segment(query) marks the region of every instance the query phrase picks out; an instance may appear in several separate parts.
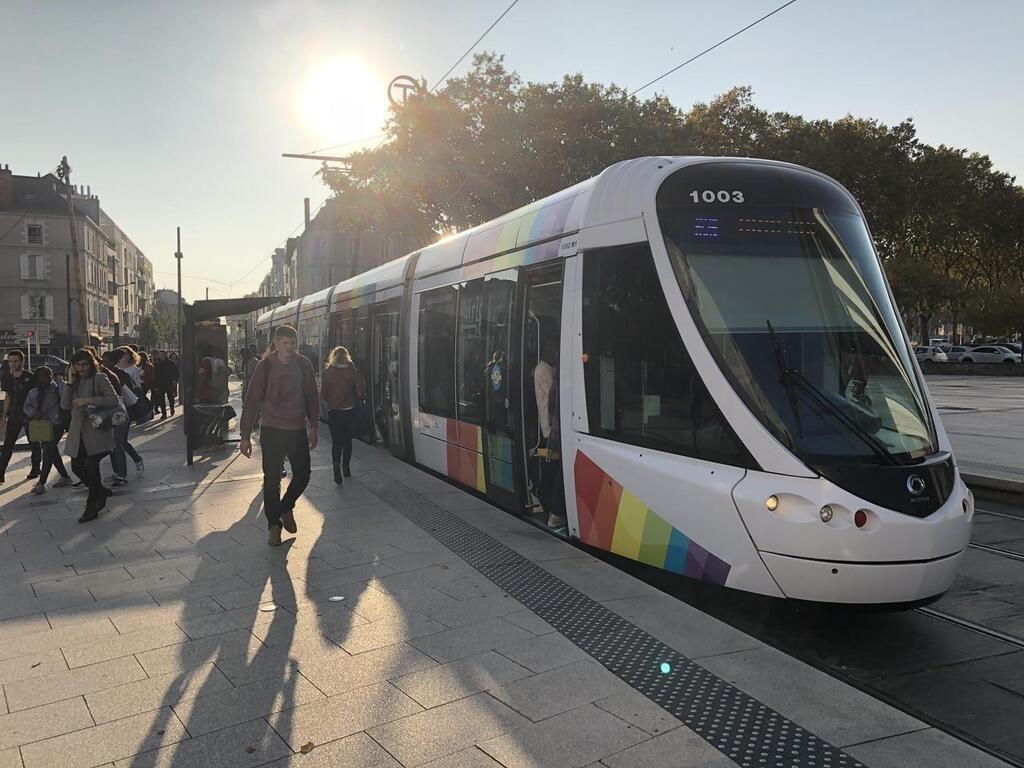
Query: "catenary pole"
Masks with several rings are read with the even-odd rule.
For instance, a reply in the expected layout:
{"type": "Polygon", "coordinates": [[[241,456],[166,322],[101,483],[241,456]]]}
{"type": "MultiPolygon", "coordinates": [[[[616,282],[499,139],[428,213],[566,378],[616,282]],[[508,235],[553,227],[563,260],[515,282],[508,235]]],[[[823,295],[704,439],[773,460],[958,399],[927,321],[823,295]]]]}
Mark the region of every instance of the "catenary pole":
{"type": "Polygon", "coordinates": [[[183,350],[182,325],[182,300],[181,266],[183,255],[181,251],[181,246],[180,225],[177,228],[177,248],[175,254],[177,265],[177,291],[178,295],[177,310],[178,342],[177,340],[178,354],[181,355],[183,350]]]}
{"type": "Polygon", "coordinates": [[[76,220],[73,199],[73,189],[71,185],[71,169],[64,155],[57,169],[57,175],[65,183],[73,258],[75,267],[76,299],[78,303],[79,329],[82,347],[90,345],[85,283],[78,245],[76,220]]]}

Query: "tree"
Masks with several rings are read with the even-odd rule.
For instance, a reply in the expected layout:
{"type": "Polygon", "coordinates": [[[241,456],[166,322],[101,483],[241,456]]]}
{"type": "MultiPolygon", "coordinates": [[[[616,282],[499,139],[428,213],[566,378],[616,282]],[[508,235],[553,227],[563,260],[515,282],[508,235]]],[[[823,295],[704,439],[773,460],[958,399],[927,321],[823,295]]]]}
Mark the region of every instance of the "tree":
{"type": "Polygon", "coordinates": [[[139,341],[141,346],[149,349],[173,342],[177,337],[177,327],[175,318],[161,307],[157,306],[152,312],[144,316],[139,325],[139,341]]]}

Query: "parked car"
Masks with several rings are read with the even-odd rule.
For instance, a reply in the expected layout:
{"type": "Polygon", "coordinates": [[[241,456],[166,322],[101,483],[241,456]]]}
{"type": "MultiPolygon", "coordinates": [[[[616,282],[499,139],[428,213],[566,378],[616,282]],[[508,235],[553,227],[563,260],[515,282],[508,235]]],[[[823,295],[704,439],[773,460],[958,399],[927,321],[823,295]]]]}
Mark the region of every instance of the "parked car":
{"type": "MultiPolygon", "coordinates": [[[[37,367],[46,366],[52,369],[54,375],[58,375],[66,377],[69,363],[61,358],[51,355],[40,355],[32,354],[30,360],[31,364],[26,366],[29,370],[34,371],[37,367]]],[[[5,373],[9,369],[5,358],[0,364],[0,373],[5,373]]]]}
{"type": "Polygon", "coordinates": [[[939,362],[944,363],[948,361],[946,353],[936,346],[922,346],[914,348],[914,352],[919,362],[923,364],[930,363],[935,363],[939,362]]]}
{"type": "Polygon", "coordinates": [[[972,348],[968,346],[953,346],[946,352],[949,362],[960,362],[964,354],[970,351],[972,348]]]}
{"type": "Polygon", "coordinates": [[[1021,363],[1021,355],[1013,352],[1004,347],[998,346],[980,346],[972,349],[961,357],[961,362],[966,363],[1021,363]]]}
{"type": "Polygon", "coordinates": [[[1022,344],[1014,342],[1000,342],[997,346],[1003,347],[1018,355],[1022,355],[1022,344]]]}

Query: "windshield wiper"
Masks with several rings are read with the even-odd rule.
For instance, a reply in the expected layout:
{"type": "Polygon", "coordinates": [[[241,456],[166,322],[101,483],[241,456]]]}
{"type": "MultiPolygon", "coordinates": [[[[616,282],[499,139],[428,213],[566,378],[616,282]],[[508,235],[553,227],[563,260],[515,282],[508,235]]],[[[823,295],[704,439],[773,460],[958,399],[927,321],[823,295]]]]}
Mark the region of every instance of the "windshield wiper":
{"type": "Polygon", "coordinates": [[[785,357],[770,321],[766,321],[772,343],[776,353],[776,358],[785,381],[789,383],[788,390],[792,399],[791,404],[796,412],[795,395],[792,394],[792,382],[800,384],[819,406],[823,406],[825,410],[847,427],[859,438],[885,463],[891,465],[898,465],[899,461],[889,453],[883,444],[806,377],[799,369],[789,368],[786,364],[785,357]]]}
{"type": "MultiPolygon", "coordinates": [[[[770,320],[765,320],[773,348],[777,365],[780,373],[780,378],[786,392],[795,420],[799,436],[803,438],[803,429],[795,394],[783,351],[770,320]]],[[[794,447],[792,437],[790,433],[790,448],[794,447]]]]}

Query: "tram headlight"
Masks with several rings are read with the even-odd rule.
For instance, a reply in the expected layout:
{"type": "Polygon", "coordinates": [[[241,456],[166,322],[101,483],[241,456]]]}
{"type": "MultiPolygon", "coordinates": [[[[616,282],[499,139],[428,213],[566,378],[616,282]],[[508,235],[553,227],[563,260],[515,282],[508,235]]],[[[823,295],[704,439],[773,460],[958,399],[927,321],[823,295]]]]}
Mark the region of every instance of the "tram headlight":
{"type": "Polygon", "coordinates": [[[774,512],[778,508],[779,504],[779,500],[777,496],[772,495],[767,498],[765,503],[768,510],[774,512]]]}
{"type": "Polygon", "coordinates": [[[826,504],[822,506],[819,512],[819,516],[822,522],[829,523],[833,518],[834,512],[831,506],[826,504]]]}

